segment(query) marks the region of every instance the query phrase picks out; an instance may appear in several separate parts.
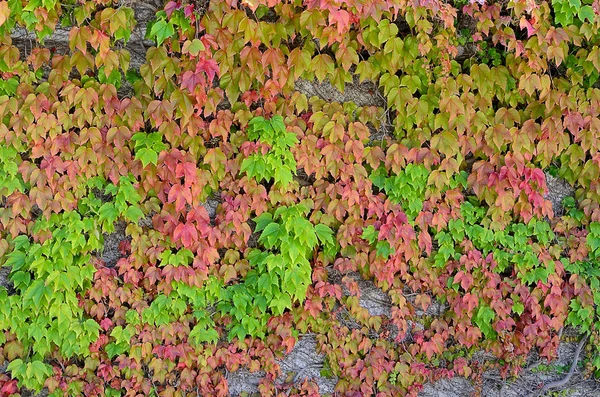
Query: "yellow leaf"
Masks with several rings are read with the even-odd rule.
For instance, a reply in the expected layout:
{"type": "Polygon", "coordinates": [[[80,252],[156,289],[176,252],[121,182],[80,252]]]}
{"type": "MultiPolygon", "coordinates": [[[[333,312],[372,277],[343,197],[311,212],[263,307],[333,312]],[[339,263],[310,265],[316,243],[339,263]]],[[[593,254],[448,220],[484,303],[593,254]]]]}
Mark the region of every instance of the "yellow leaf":
{"type": "Polygon", "coordinates": [[[447,157],[451,157],[459,152],[458,138],[450,131],[446,130],[432,137],[431,142],[431,147],[437,150],[443,154],[447,157]]]}
{"type": "Polygon", "coordinates": [[[335,66],[333,61],[329,55],[325,54],[321,54],[314,57],[311,62],[311,65],[317,79],[321,82],[328,76],[334,75],[333,74],[335,66]]]}

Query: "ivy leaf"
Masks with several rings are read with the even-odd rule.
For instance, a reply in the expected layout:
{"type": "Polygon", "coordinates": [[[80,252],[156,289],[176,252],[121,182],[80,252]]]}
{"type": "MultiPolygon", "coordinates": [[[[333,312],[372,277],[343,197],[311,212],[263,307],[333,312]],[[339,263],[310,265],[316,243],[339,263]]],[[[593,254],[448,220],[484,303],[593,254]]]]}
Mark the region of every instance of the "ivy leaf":
{"type": "Polygon", "coordinates": [[[367,240],[370,244],[374,244],[378,239],[378,231],[376,231],[373,225],[363,228],[363,232],[361,236],[363,239],[367,240]]]}
{"type": "Polygon", "coordinates": [[[113,358],[125,352],[126,351],[126,347],[121,344],[117,343],[110,343],[106,345],[105,350],[109,358],[113,358]]]}
{"type": "Polygon", "coordinates": [[[236,325],[232,327],[228,334],[228,338],[229,340],[230,341],[237,337],[240,340],[244,340],[247,334],[246,330],[242,324],[236,324],[236,325]]]}
{"type": "Polygon", "coordinates": [[[578,12],[578,16],[581,21],[585,21],[586,18],[589,22],[594,22],[595,14],[593,9],[591,5],[586,5],[582,7],[581,7],[578,12]]]}
{"type": "Polygon", "coordinates": [[[492,323],[496,316],[495,311],[491,308],[487,306],[480,306],[474,318],[474,321],[480,329],[484,335],[488,338],[493,339],[495,335],[495,331],[493,330],[492,323]]]}
{"type": "Polygon", "coordinates": [[[523,303],[519,302],[514,302],[513,304],[512,311],[517,314],[520,315],[524,312],[524,307],[523,303]]]}
{"type": "Polygon", "coordinates": [[[49,366],[40,361],[33,361],[27,365],[26,375],[31,378],[31,376],[35,378],[39,387],[36,391],[39,391],[43,385],[45,380],[51,373],[49,366]]]}
{"type": "Polygon", "coordinates": [[[279,167],[275,167],[275,171],[274,178],[278,185],[285,187],[286,187],[292,182],[293,178],[292,172],[286,167],[284,166],[277,166],[279,167]]]}
{"type": "Polygon", "coordinates": [[[275,115],[270,119],[270,123],[274,130],[278,132],[285,132],[286,130],[283,117],[279,115],[275,115]]]}
{"type": "Polygon", "coordinates": [[[266,226],[272,222],[272,215],[268,212],[264,212],[264,213],[254,219],[255,224],[256,222],[255,232],[259,232],[263,230],[266,226]]]}
{"type": "Polygon", "coordinates": [[[259,242],[264,243],[266,242],[265,247],[266,245],[268,249],[269,248],[274,245],[274,239],[276,239],[280,232],[280,225],[277,223],[270,223],[264,230],[259,238],[259,242]]]}
{"type": "MultiPolygon", "coordinates": [[[[297,260],[301,254],[301,249],[299,245],[296,241],[292,241],[289,245],[287,252],[290,258],[292,263],[297,263],[297,260]]],[[[283,253],[283,248],[282,251],[283,253]]]]}
{"type": "Polygon", "coordinates": [[[129,206],[125,214],[127,219],[132,222],[137,222],[143,217],[143,213],[141,209],[137,207],[133,206],[129,206]]]}
{"type": "Polygon", "coordinates": [[[140,160],[145,168],[150,163],[157,165],[158,159],[158,154],[154,151],[152,149],[146,148],[142,148],[138,150],[137,150],[135,154],[136,159],[140,160]]]}
{"type": "Polygon", "coordinates": [[[192,246],[192,244],[198,240],[198,232],[195,226],[190,222],[185,223],[180,223],[175,229],[173,233],[174,240],[180,240],[184,247],[188,248],[192,246]]]}
{"type": "Polygon", "coordinates": [[[327,226],[322,224],[319,224],[315,226],[315,231],[317,236],[319,240],[322,244],[327,244],[331,245],[334,244],[333,236],[333,232],[332,229],[327,226]]]}
{"type": "Polygon", "coordinates": [[[311,62],[311,67],[314,72],[317,79],[321,82],[329,75],[333,75],[334,71],[334,62],[328,54],[321,54],[314,57],[311,62]]]}
{"type": "Polygon", "coordinates": [[[272,310],[274,315],[278,316],[283,314],[286,309],[291,307],[292,303],[289,294],[283,293],[278,296],[274,298],[271,302],[269,306],[272,310]]]}
{"type": "Polygon", "coordinates": [[[205,47],[201,40],[197,39],[192,39],[194,40],[186,40],[183,45],[182,49],[182,53],[184,54],[189,53],[194,56],[198,56],[199,52],[205,50],[205,47]]]}
{"type": "Polygon", "coordinates": [[[23,297],[23,301],[26,302],[32,300],[36,307],[40,307],[39,306],[40,301],[46,290],[46,289],[43,279],[38,279],[33,282],[23,297]]]}
{"type": "Polygon", "coordinates": [[[2,26],[8,19],[10,15],[10,10],[7,1],[0,1],[0,26],[2,26]]]}
{"type": "Polygon", "coordinates": [[[451,157],[459,152],[458,140],[456,136],[450,131],[446,130],[436,135],[431,138],[431,147],[437,150],[441,153],[447,157],[451,157]]]}
{"type": "Polygon", "coordinates": [[[25,366],[23,360],[19,359],[15,359],[8,364],[7,369],[7,370],[11,372],[12,376],[15,378],[22,378],[26,370],[26,364],[25,366]]]}
{"type": "Polygon", "coordinates": [[[12,271],[14,272],[19,270],[24,266],[25,262],[26,256],[25,252],[21,251],[14,251],[7,255],[7,260],[4,266],[8,266],[12,267],[12,271]]]}
{"type": "Polygon", "coordinates": [[[117,219],[119,215],[118,211],[113,203],[107,202],[109,203],[105,203],[100,207],[99,212],[99,219],[102,221],[108,221],[109,223],[113,223],[117,219]]]}
{"type": "Polygon", "coordinates": [[[160,20],[155,22],[152,27],[150,33],[150,37],[156,37],[157,45],[160,46],[165,40],[169,38],[175,34],[175,30],[173,24],[164,20],[160,20]]]}
{"type": "Polygon", "coordinates": [[[219,337],[218,332],[213,328],[207,329],[205,325],[198,324],[193,328],[188,337],[191,340],[197,345],[207,342],[210,343],[216,343],[219,337]]]}
{"type": "Polygon", "coordinates": [[[376,251],[377,255],[387,260],[389,257],[395,253],[395,248],[391,247],[388,241],[379,241],[376,246],[376,251]]]}
{"type": "Polygon", "coordinates": [[[600,247],[600,222],[592,222],[589,226],[589,232],[587,236],[586,235],[586,240],[587,244],[592,252],[596,252],[600,247]]]}

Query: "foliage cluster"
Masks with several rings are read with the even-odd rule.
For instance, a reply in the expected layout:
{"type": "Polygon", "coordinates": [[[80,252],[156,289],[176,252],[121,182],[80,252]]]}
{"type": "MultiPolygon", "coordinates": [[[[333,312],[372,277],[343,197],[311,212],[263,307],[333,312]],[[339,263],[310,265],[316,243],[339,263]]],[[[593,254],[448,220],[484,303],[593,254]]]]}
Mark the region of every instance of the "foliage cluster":
{"type": "MultiPolygon", "coordinates": [[[[131,67],[130,40],[136,26],[136,2],[104,0],[0,0],[0,265],[10,268],[10,286],[0,288],[0,363],[8,363],[8,373],[0,375],[0,396],[47,387],[52,396],[228,395],[226,373],[243,368],[266,373],[259,385],[260,395],[318,396],[315,383],[279,384],[277,360],[292,349],[300,334],[315,334],[329,374],[339,377],[335,392],[347,396],[415,396],[425,382],[464,375],[477,382],[486,367],[497,366],[504,377],[516,373],[532,349],[549,359],[556,356],[561,327],[574,326],[594,339],[600,338],[600,13],[598,1],[525,0],[465,2],[386,0],[240,0],[167,2],[146,29],[146,38],[155,41],[140,68],[131,67]],[[341,91],[365,79],[374,82],[386,106],[331,102],[296,91],[297,79],[325,81],[341,91]],[[371,316],[361,305],[355,274],[372,281],[391,297],[390,315],[371,316]],[[551,171],[575,188],[559,215],[547,199],[546,171],[551,171]],[[128,238],[119,245],[121,257],[114,266],[100,259],[104,241],[119,222],[128,238]],[[68,30],[68,49],[43,46],[57,28],[68,30]],[[481,366],[472,354],[481,348],[497,357],[481,366]],[[36,34],[34,45],[19,41],[17,30],[36,34]],[[216,213],[207,210],[208,199],[219,201],[216,213]],[[439,316],[431,316],[433,306],[445,308],[439,316]]],[[[594,346],[587,368],[600,373],[600,346],[594,346]]]]}

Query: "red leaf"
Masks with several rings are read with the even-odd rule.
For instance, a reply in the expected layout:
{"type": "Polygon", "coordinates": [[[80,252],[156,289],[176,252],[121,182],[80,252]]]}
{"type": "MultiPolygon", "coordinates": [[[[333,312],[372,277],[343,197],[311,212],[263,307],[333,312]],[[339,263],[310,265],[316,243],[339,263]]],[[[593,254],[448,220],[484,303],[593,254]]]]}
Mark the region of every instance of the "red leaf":
{"type": "Polygon", "coordinates": [[[468,291],[468,290],[473,283],[473,276],[462,271],[459,271],[455,277],[454,280],[455,282],[459,282],[462,288],[466,291],[468,291]]]}
{"type": "Polygon", "coordinates": [[[219,69],[218,65],[215,60],[211,59],[207,60],[203,57],[201,57],[196,65],[196,72],[203,71],[206,73],[209,79],[209,82],[212,82],[215,76],[219,74],[219,69]]]}
{"type": "Polygon", "coordinates": [[[193,199],[192,198],[192,194],[190,188],[182,185],[177,184],[172,186],[169,192],[168,197],[168,203],[175,202],[176,206],[176,211],[182,211],[187,203],[191,204],[193,199]]]}
{"type": "Polygon", "coordinates": [[[426,355],[428,359],[432,358],[434,354],[438,354],[441,353],[443,345],[443,338],[438,333],[432,337],[430,341],[424,342],[422,346],[422,350],[426,355]]]}
{"type": "Polygon", "coordinates": [[[190,93],[194,93],[197,85],[206,85],[206,78],[202,74],[191,71],[185,71],[181,78],[181,87],[187,89],[190,93]]]}
{"type": "MultiPolygon", "coordinates": [[[[522,16],[520,22],[520,28],[523,29],[527,29],[527,36],[528,38],[532,36],[532,35],[536,33],[537,29],[535,29],[530,21],[524,16],[522,16]]],[[[533,17],[532,20],[535,24],[535,20],[533,17]]]]}
{"type": "Polygon", "coordinates": [[[329,19],[329,24],[332,25],[337,24],[337,28],[339,35],[347,31],[349,27],[350,23],[350,14],[345,10],[341,9],[337,10],[333,9],[334,10],[330,10],[329,19]]]}
{"type": "Polygon", "coordinates": [[[16,380],[12,380],[5,383],[0,390],[0,395],[3,396],[10,396],[17,393],[18,389],[16,380]]]}
{"type": "Polygon", "coordinates": [[[462,300],[464,305],[466,305],[467,311],[470,312],[478,305],[478,299],[476,295],[471,293],[467,293],[463,296],[462,300]]]}
{"type": "Polygon", "coordinates": [[[296,343],[296,339],[292,336],[284,337],[282,342],[283,344],[286,348],[286,353],[289,354],[293,349],[296,343]]]}
{"type": "Polygon", "coordinates": [[[560,307],[564,305],[564,303],[562,295],[559,295],[552,293],[548,295],[547,296],[544,302],[544,305],[552,310],[553,313],[558,313],[557,308],[562,308],[560,307]]]}
{"type": "Polygon", "coordinates": [[[184,247],[189,248],[193,245],[192,244],[198,240],[198,233],[195,227],[192,223],[180,223],[174,230],[173,236],[176,241],[181,241],[184,247]]]}
{"type": "Polygon", "coordinates": [[[430,255],[432,250],[432,240],[430,235],[427,230],[423,230],[419,233],[418,238],[418,244],[420,249],[425,251],[428,255],[430,255]]]}
{"type": "Polygon", "coordinates": [[[179,6],[177,2],[173,1],[170,1],[165,5],[164,10],[168,18],[169,17],[170,17],[173,12],[177,9],[179,8],[179,6]]]}
{"type": "Polygon", "coordinates": [[[176,169],[176,177],[179,178],[184,177],[184,186],[189,187],[194,183],[197,182],[196,164],[192,162],[185,162],[177,164],[176,169]]]}
{"type": "Polygon", "coordinates": [[[307,300],[305,302],[305,308],[313,318],[317,318],[323,308],[322,303],[322,301],[317,297],[318,298],[307,300]]]}
{"type": "Polygon", "coordinates": [[[112,320],[108,318],[104,318],[106,319],[101,320],[100,324],[101,328],[105,331],[111,328],[113,324],[112,320]]]}
{"type": "Polygon", "coordinates": [[[205,207],[203,206],[198,206],[189,211],[187,215],[187,220],[191,222],[193,221],[198,223],[198,225],[202,231],[202,226],[210,226],[210,217],[205,207]]]}

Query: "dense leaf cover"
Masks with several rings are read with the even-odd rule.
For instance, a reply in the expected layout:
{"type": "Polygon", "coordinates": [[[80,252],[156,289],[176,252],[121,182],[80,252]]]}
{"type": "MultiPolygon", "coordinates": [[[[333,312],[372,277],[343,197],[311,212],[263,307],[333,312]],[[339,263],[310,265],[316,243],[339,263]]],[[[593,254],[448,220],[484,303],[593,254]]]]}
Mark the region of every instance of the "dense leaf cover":
{"type": "MultiPolygon", "coordinates": [[[[155,41],[139,70],[130,67],[131,55],[125,47],[136,25],[133,1],[90,0],[0,0],[0,264],[10,267],[11,289],[0,287],[0,360],[8,363],[8,373],[0,375],[0,396],[47,387],[53,396],[145,396],[228,395],[225,373],[243,368],[267,373],[259,385],[260,395],[318,396],[315,383],[278,383],[278,359],[291,350],[301,334],[314,333],[327,364],[324,373],[340,378],[335,391],[341,396],[414,396],[425,382],[460,375],[479,380],[482,370],[472,354],[480,349],[493,353],[504,377],[515,373],[534,348],[545,358],[555,357],[561,327],[571,325],[598,338],[600,305],[600,3],[596,0],[409,1],[403,0],[271,0],[169,1],[146,28],[146,38],[155,41]],[[329,82],[340,90],[357,79],[376,82],[387,107],[330,102],[294,90],[299,78],[329,82]],[[354,273],[372,281],[391,297],[391,316],[372,316],[360,305],[354,273]],[[99,259],[106,234],[115,231],[115,222],[125,222],[128,239],[121,243],[122,257],[113,268],[99,259]],[[576,189],[557,215],[547,199],[546,172],[563,178],[576,189]],[[69,30],[69,49],[59,50],[43,45],[59,25],[69,30]],[[38,40],[22,49],[12,42],[11,31],[28,29],[38,40]],[[214,217],[205,208],[209,197],[220,201],[214,217]],[[433,305],[444,305],[443,315],[432,316],[433,305]],[[354,318],[351,327],[341,314],[354,318]],[[335,284],[332,273],[343,275],[335,284]]],[[[600,350],[587,356],[590,371],[600,371],[600,350]]]]}

